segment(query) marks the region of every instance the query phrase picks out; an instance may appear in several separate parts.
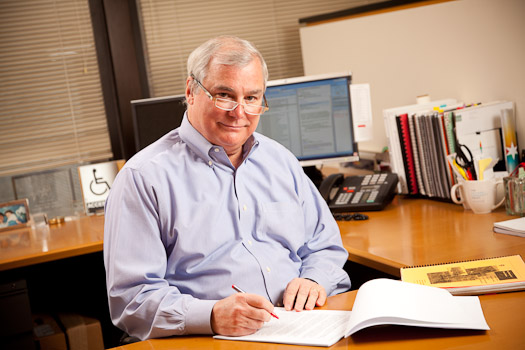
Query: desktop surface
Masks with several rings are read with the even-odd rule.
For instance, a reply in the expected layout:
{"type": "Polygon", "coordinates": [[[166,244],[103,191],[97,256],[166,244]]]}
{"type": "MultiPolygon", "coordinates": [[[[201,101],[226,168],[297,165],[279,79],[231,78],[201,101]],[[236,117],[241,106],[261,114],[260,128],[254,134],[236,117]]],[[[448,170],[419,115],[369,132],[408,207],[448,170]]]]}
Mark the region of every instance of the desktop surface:
{"type": "MultiPolygon", "coordinates": [[[[349,260],[399,277],[399,268],[404,266],[429,264],[516,254],[525,257],[525,238],[495,233],[491,230],[494,222],[513,218],[501,208],[489,214],[478,215],[464,210],[460,205],[423,199],[413,199],[398,195],[383,211],[366,213],[371,219],[364,221],[338,221],[344,246],[349,252],[349,260]]],[[[394,349],[420,349],[424,347],[435,349],[455,347],[465,349],[513,349],[525,344],[525,334],[522,330],[525,319],[525,292],[513,292],[479,296],[491,331],[486,332],[454,330],[418,329],[397,326],[363,330],[354,336],[341,340],[334,348],[376,348],[382,346],[394,349]]],[[[83,217],[57,225],[50,226],[49,231],[27,230],[28,239],[18,246],[0,247],[0,271],[102,251],[104,217],[100,216],[83,217]]],[[[270,349],[298,348],[288,345],[215,340],[209,336],[198,336],[151,340],[119,348],[123,350],[188,348],[249,349],[270,349]]],[[[327,309],[350,309],[355,297],[355,291],[328,298],[327,309]]]]}
{"type": "MultiPolygon", "coordinates": [[[[525,239],[515,236],[493,233],[493,222],[515,218],[506,214],[503,207],[489,214],[474,214],[458,205],[425,199],[413,199],[398,195],[380,212],[366,212],[370,220],[358,221],[338,221],[344,247],[348,250],[350,261],[396,276],[400,276],[399,268],[406,266],[432,264],[464,260],[519,254],[525,258],[525,239]]],[[[0,247],[0,271],[101,251],[103,247],[103,236],[104,216],[89,216],[49,227],[49,231],[26,229],[26,240],[16,246],[0,247]]],[[[16,231],[7,231],[11,234],[16,231]]]]}
{"type": "MultiPolygon", "coordinates": [[[[525,322],[525,292],[514,292],[480,296],[481,305],[487,322],[491,329],[487,331],[453,330],[399,326],[381,326],[368,328],[340,341],[331,347],[339,349],[422,349],[487,349],[520,349],[525,343],[525,334],[522,327],[525,322]]],[[[114,350],[134,350],[203,349],[253,350],[264,349],[322,349],[322,347],[311,347],[280,344],[222,340],[214,339],[210,336],[185,336],[148,340],[114,348],[114,350]]],[[[357,291],[353,291],[333,296],[328,298],[327,304],[320,309],[348,310],[352,308],[357,291]]]]}
{"type": "Polygon", "coordinates": [[[370,220],[360,221],[338,221],[344,246],[350,254],[349,260],[387,273],[394,276],[400,277],[399,267],[408,266],[433,264],[501,256],[519,254],[525,258],[525,238],[493,233],[493,223],[514,218],[506,214],[505,209],[500,208],[488,214],[475,214],[471,211],[465,211],[462,206],[450,203],[426,199],[415,199],[404,196],[396,195],[393,201],[380,212],[366,212],[370,220]]]}
{"type": "Polygon", "coordinates": [[[16,243],[6,247],[0,247],[0,271],[52,261],[102,251],[103,247],[103,233],[104,216],[84,216],[79,218],[56,225],[44,226],[36,228],[27,227],[26,228],[2,232],[1,235],[20,235],[20,239],[16,243]]]}

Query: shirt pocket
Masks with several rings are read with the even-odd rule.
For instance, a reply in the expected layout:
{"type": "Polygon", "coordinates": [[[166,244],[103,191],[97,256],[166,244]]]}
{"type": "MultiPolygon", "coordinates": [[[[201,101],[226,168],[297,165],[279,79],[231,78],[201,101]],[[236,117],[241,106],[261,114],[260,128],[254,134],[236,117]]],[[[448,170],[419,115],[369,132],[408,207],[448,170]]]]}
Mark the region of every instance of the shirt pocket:
{"type": "Polygon", "coordinates": [[[259,209],[260,224],[258,227],[257,234],[261,239],[275,241],[279,243],[287,249],[293,252],[297,252],[299,248],[305,244],[305,237],[304,220],[302,208],[299,204],[292,202],[272,202],[270,203],[259,203],[259,209]]]}

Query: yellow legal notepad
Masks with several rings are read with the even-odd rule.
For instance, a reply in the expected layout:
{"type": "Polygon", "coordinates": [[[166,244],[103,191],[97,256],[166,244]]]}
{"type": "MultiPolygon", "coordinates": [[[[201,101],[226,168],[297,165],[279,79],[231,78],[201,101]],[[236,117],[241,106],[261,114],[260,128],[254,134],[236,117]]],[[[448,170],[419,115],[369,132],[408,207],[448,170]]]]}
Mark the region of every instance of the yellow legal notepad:
{"type": "Polygon", "coordinates": [[[520,255],[499,257],[459,262],[440,264],[421,266],[405,267],[400,269],[402,281],[418,284],[443,288],[448,290],[452,295],[474,295],[512,291],[525,290],[525,264],[520,255]]]}

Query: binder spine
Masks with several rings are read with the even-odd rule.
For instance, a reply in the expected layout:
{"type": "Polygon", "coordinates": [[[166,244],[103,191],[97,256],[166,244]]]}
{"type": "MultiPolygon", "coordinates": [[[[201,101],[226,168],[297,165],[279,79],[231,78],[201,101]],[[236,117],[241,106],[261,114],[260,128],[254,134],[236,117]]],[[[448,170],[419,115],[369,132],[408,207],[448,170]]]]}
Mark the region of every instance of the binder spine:
{"type": "Polygon", "coordinates": [[[427,195],[424,189],[422,176],[421,169],[421,163],[419,157],[419,150],[418,145],[417,132],[415,128],[414,119],[414,115],[408,115],[408,122],[410,133],[410,139],[412,148],[412,152],[414,160],[414,167],[415,169],[418,192],[423,195],[427,195]]]}
{"type": "Polygon", "coordinates": [[[408,124],[408,114],[403,114],[399,116],[400,137],[400,141],[402,145],[402,149],[404,150],[404,158],[406,166],[405,167],[407,179],[407,183],[408,189],[410,194],[418,194],[417,180],[415,171],[415,167],[414,158],[411,141],[409,125],[408,124]]]}

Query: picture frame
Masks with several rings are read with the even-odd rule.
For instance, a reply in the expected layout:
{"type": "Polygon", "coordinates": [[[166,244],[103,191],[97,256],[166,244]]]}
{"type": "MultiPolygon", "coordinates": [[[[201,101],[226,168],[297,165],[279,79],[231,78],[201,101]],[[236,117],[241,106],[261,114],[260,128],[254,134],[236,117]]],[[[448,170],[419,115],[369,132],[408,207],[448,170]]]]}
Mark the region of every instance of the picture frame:
{"type": "Polygon", "coordinates": [[[30,216],[28,200],[26,199],[22,199],[20,200],[16,200],[3,203],[0,204],[0,232],[26,227],[30,224],[30,216]]]}

